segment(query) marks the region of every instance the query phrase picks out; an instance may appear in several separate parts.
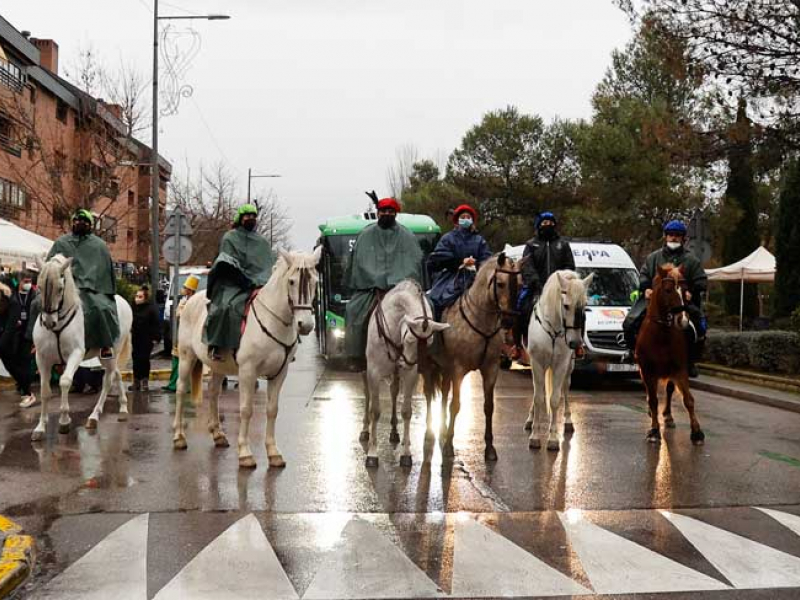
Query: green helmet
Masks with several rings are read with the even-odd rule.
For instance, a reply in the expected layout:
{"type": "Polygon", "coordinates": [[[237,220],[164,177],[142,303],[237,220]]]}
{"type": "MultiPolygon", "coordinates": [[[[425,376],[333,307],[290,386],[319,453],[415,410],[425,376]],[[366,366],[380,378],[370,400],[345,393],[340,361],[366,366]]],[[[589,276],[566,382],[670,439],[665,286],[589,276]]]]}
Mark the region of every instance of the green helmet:
{"type": "Polygon", "coordinates": [[[78,219],[84,219],[88,221],[92,226],[94,223],[94,218],[92,214],[89,210],[83,208],[79,208],[73,213],[72,218],[73,220],[78,219]]]}
{"type": "Polygon", "coordinates": [[[245,215],[250,214],[257,215],[258,211],[257,207],[251,204],[243,204],[238,210],[236,216],[234,220],[234,225],[239,225],[242,217],[245,215]]]}

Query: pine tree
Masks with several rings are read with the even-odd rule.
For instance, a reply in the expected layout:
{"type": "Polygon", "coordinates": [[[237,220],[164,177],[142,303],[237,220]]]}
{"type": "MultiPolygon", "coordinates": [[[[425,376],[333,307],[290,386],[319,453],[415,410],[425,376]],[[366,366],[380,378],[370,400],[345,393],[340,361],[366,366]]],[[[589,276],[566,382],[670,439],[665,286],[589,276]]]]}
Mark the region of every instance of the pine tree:
{"type": "MultiPolygon", "coordinates": [[[[752,162],[752,134],[751,123],[746,113],[746,105],[744,101],[740,101],[735,124],[731,131],[731,141],[728,153],[729,173],[724,202],[727,208],[736,213],[735,223],[724,240],[722,256],[725,265],[730,264],[746,257],[759,246],[757,205],[756,200],[757,190],[754,178],[752,162]]],[[[725,290],[725,309],[730,314],[739,314],[740,306],[740,283],[728,283],[725,290]]],[[[757,289],[755,284],[746,284],[744,292],[744,316],[750,319],[758,315],[757,289]]]]}
{"type": "Polygon", "coordinates": [[[788,167],[779,201],[776,232],[776,247],[775,316],[782,317],[789,316],[800,304],[800,160],[795,160],[788,167]]]}

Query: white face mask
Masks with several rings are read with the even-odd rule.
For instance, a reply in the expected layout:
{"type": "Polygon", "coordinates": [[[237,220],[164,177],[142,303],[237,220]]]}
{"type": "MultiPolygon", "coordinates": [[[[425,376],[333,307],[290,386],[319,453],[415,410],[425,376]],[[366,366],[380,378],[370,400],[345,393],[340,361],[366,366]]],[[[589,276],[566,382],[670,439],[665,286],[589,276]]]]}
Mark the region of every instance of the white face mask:
{"type": "Polygon", "coordinates": [[[461,228],[468,229],[472,227],[473,223],[472,219],[463,217],[459,218],[458,223],[461,228]]]}
{"type": "Polygon", "coordinates": [[[30,291],[32,287],[32,284],[30,283],[23,283],[21,287],[22,291],[26,293],[30,291]]]}
{"type": "Polygon", "coordinates": [[[679,242],[667,242],[666,246],[671,250],[676,250],[680,248],[681,248],[682,244],[679,242]]]}

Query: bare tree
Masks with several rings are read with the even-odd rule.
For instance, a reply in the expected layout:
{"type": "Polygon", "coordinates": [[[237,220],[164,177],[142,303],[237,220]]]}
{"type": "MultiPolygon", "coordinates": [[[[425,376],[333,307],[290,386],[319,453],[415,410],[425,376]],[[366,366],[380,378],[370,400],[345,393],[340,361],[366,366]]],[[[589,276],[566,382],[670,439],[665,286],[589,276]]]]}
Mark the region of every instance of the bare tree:
{"type": "Polygon", "coordinates": [[[407,143],[396,149],[394,163],[387,168],[387,185],[391,195],[400,200],[404,191],[409,186],[409,179],[413,171],[414,164],[418,162],[420,158],[418,149],[411,143],[407,143]]]}

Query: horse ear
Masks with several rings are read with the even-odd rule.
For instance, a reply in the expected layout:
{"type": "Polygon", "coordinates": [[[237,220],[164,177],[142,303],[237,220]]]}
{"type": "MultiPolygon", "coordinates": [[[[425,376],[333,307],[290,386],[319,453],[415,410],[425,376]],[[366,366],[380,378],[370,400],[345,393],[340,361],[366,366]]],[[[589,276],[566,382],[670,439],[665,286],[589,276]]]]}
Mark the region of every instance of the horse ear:
{"type": "Polygon", "coordinates": [[[319,262],[321,258],[323,247],[321,244],[314,250],[313,256],[314,258],[314,265],[316,266],[319,262]]]}
{"type": "Polygon", "coordinates": [[[498,257],[497,263],[499,267],[504,267],[507,258],[505,252],[501,252],[498,257]]]}
{"type": "Polygon", "coordinates": [[[71,267],[73,262],[73,257],[68,257],[70,258],[65,259],[61,266],[61,272],[64,273],[67,269],[71,267]]]}
{"type": "Polygon", "coordinates": [[[43,267],[45,263],[44,262],[41,256],[37,255],[36,255],[35,259],[35,263],[40,271],[43,267]]]}
{"type": "Polygon", "coordinates": [[[519,260],[515,263],[515,267],[519,270],[521,271],[526,263],[530,260],[530,255],[526,255],[528,256],[524,256],[519,260]]]}
{"type": "Polygon", "coordinates": [[[588,289],[590,285],[594,278],[595,274],[596,273],[592,272],[587,277],[582,280],[585,289],[588,289]]]}
{"type": "Polygon", "coordinates": [[[278,251],[279,258],[282,258],[289,266],[291,263],[291,254],[282,248],[279,248],[278,251]]]}
{"type": "Polygon", "coordinates": [[[562,271],[556,271],[556,275],[557,275],[560,287],[563,289],[567,287],[569,279],[570,278],[566,277],[562,271]]]}

